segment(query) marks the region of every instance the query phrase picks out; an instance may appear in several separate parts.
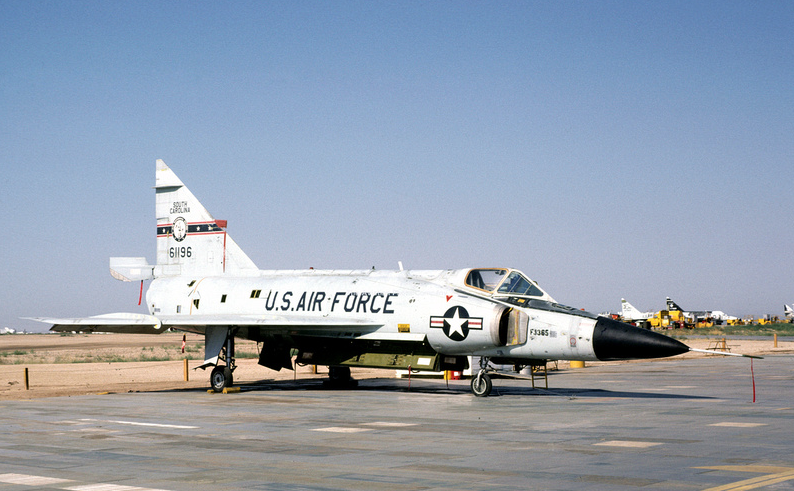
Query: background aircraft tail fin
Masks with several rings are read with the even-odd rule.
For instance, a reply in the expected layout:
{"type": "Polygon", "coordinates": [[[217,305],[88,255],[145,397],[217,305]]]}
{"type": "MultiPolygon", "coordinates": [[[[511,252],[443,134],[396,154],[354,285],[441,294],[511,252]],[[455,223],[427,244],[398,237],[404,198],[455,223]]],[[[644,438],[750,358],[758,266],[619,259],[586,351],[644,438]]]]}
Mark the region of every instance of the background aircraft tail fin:
{"type": "Polygon", "coordinates": [[[667,297],[666,300],[668,311],[683,311],[678,304],[677,304],[669,297],[667,297]]]}
{"type": "Polygon", "coordinates": [[[257,267],[227,233],[225,220],[217,220],[213,217],[169,167],[163,161],[158,159],[156,165],[156,175],[157,263],[154,270],[154,276],[186,275],[207,276],[219,275],[225,273],[240,274],[246,272],[258,271],[257,267]]]}
{"type": "Polygon", "coordinates": [[[621,299],[622,309],[622,314],[623,318],[630,319],[638,318],[642,313],[627,301],[625,299],[621,299]]]}

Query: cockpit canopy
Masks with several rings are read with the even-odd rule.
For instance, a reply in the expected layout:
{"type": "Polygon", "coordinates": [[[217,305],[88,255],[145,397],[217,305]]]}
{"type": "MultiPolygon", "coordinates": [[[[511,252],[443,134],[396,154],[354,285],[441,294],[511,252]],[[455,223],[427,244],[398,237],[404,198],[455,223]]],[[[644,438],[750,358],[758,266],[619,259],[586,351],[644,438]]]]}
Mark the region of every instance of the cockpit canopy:
{"type": "Polygon", "coordinates": [[[533,281],[528,278],[519,271],[501,268],[470,269],[465,281],[466,285],[486,292],[498,298],[503,297],[516,300],[520,299],[525,300],[517,303],[523,303],[530,298],[547,300],[548,301],[555,301],[533,281]]]}

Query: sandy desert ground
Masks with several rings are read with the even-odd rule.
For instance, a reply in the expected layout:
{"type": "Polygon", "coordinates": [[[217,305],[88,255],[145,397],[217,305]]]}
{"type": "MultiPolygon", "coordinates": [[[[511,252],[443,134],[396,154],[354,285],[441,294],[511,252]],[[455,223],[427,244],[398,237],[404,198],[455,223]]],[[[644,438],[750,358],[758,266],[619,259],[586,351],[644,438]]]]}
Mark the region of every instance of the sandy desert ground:
{"type": "MultiPolygon", "coordinates": [[[[182,333],[166,333],[159,335],[82,334],[0,335],[0,400],[66,396],[112,392],[154,391],[193,388],[208,388],[209,371],[195,370],[203,361],[203,336],[186,334],[186,351],[182,353],[182,333]],[[188,381],[185,381],[185,358],[188,358],[188,381]],[[28,390],[25,386],[25,368],[28,373],[28,390]]],[[[313,373],[313,367],[299,367],[297,373],[285,370],[278,372],[259,366],[256,359],[257,347],[255,342],[237,340],[236,347],[238,367],[234,374],[236,384],[274,380],[320,378],[326,377],[327,367],[319,367],[317,374],[313,373]]],[[[727,347],[731,352],[758,355],[794,353],[794,342],[780,340],[775,348],[772,337],[759,340],[727,340],[727,347]]],[[[392,370],[353,369],[353,376],[358,379],[396,376],[392,370]]],[[[712,349],[719,344],[719,338],[703,339],[684,339],[691,348],[712,349]]],[[[698,353],[687,353],[684,357],[711,356],[698,353]]],[[[567,363],[560,362],[559,369],[568,369],[567,363]]]]}

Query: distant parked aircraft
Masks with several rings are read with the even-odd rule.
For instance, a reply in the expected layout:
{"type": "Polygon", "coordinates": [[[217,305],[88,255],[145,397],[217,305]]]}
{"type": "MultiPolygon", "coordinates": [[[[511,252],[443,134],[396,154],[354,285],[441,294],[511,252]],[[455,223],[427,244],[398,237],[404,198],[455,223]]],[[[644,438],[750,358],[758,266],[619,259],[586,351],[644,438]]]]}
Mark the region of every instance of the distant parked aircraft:
{"type": "Polygon", "coordinates": [[[668,296],[666,299],[667,306],[669,311],[682,311],[685,317],[692,319],[693,322],[695,322],[709,318],[716,321],[738,320],[737,317],[728,315],[722,311],[685,311],[668,296]]]}
{"type": "Polygon", "coordinates": [[[622,313],[621,315],[624,321],[629,322],[634,322],[646,320],[654,316],[655,312],[650,311],[644,312],[640,311],[632,305],[624,298],[621,299],[622,309],[622,313]]]}

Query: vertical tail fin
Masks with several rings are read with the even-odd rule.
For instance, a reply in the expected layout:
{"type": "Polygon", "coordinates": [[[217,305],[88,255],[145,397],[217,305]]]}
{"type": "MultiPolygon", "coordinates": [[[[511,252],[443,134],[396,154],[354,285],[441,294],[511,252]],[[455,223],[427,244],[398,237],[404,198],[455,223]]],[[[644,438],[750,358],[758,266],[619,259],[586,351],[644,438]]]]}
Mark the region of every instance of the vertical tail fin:
{"type": "Polygon", "coordinates": [[[622,317],[626,319],[636,319],[640,317],[642,313],[627,301],[623,298],[621,299],[622,311],[622,317]]]}
{"type": "Polygon", "coordinates": [[[154,276],[186,275],[205,276],[219,275],[226,273],[238,274],[259,270],[253,262],[226,233],[226,221],[216,220],[211,215],[169,167],[161,160],[157,160],[156,172],[157,262],[154,276]]]}
{"type": "Polygon", "coordinates": [[[667,297],[666,300],[668,311],[684,311],[669,297],[667,297]]]}

